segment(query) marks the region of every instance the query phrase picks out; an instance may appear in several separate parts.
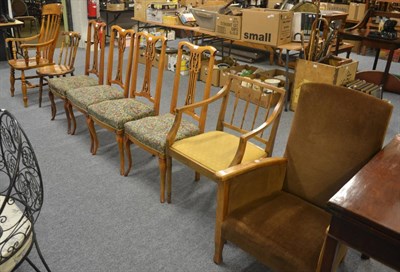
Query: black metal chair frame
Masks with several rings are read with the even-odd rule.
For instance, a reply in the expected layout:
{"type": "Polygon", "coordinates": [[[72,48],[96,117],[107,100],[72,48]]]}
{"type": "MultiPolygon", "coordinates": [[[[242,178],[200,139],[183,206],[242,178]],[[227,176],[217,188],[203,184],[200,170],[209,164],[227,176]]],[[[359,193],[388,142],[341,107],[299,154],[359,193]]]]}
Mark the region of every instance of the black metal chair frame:
{"type": "Polygon", "coordinates": [[[40,271],[28,257],[31,249],[35,245],[37,252],[47,271],[51,272],[40,250],[34,229],[34,225],[40,213],[43,202],[43,187],[42,178],[38,162],[33,149],[29,140],[25,133],[13,115],[6,110],[0,108],[0,195],[5,200],[0,203],[0,270],[2,270],[1,266],[14,257],[14,255],[28,243],[30,244],[24,255],[12,269],[13,272],[25,259],[36,271],[40,271]],[[10,213],[6,214],[5,210],[8,206],[19,211],[11,215],[10,213]]]}

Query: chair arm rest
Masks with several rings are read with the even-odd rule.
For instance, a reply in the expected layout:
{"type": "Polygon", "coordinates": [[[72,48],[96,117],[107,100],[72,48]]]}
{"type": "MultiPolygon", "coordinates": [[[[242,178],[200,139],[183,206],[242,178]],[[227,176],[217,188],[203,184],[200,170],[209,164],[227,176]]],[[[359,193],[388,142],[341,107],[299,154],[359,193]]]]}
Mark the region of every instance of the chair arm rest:
{"type": "Polygon", "coordinates": [[[227,169],[219,171],[216,174],[218,186],[218,203],[223,205],[226,212],[232,211],[256,200],[270,195],[282,189],[284,179],[286,174],[287,160],[286,158],[265,158],[248,163],[236,165],[227,169]]]}
{"type": "Polygon", "coordinates": [[[19,46],[23,49],[34,48],[44,47],[49,45],[53,43],[54,41],[54,39],[52,39],[50,40],[42,43],[28,44],[29,43],[22,44],[19,46]]]}
{"type": "Polygon", "coordinates": [[[188,105],[183,106],[179,108],[175,109],[175,119],[173,125],[170,130],[167,136],[167,146],[171,146],[174,143],[176,135],[178,131],[182,118],[182,114],[186,112],[191,112],[196,108],[202,107],[222,98],[226,97],[227,94],[229,94],[230,86],[230,84],[226,84],[217,94],[207,99],[188,105]]]}
{"type": "Polygon", "coordinates": [[[6,42],[8,43],[9,42],[24,42],[31,41],[37,39],[40,35],[38,34],[33,36],[21,38],[9,37],[11,38],[6,38],[6,42]]]}

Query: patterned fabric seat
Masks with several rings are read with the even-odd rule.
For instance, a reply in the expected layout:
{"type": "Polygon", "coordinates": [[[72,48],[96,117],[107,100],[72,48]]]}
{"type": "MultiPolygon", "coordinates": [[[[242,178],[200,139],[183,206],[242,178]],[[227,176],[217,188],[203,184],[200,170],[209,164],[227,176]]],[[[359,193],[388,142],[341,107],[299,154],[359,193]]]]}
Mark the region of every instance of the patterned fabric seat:
{"type": "Polygon", "coordinates": [[[99,85],[98,80],[97,78],[91,77],[84,75],[77,75],[79,76],[68,77],[52,78],[48,80],[48,84],[50,91],[57,93],[60,96],[65,97],[68,90],[74,89],[82,87],[87,87],[99,85]]]}
{"type": "Polygon", "coordinates": [[[76,89],[72,89],[67,92],[67,98],[70,102],[72,104],[79,108],[83,109],[83,110],[87,111],[89,106],[98,103],[108,100],[111,100],[125,98],[123,91],[112,86],[106,85],[98,85],[100,86],[85,87],[76,89]]]}
{"type": "Polygon", "coordinates": [[[155,115],[155,111],[152,107],[134,99],[120,99],[118,100],[110,100],[91,105],[88,107],[88,111],[89,115],[106,124],[112,126],[115,130],[120,130],[124,129],[124,124],[128,122],[140,119],[146,117],[155,115]]]}
{"type": "MultiPolygon", "coordinates": [[[[166,140],[166,136],[170,130],[174,122],[175,115],[169,113],[155,117],[147,117],[136,121],[132,121],[125,124],[125,133],[132,137],[136,138],[137,140],[151,148],[158,151],[162,154],[165,154],[166,140]]],[[[178,140],[182,139],[196,135],[200,133],[199,127],[187,121],[182,120],[181,125],[178,131],[176,138],[178,140]]]]}

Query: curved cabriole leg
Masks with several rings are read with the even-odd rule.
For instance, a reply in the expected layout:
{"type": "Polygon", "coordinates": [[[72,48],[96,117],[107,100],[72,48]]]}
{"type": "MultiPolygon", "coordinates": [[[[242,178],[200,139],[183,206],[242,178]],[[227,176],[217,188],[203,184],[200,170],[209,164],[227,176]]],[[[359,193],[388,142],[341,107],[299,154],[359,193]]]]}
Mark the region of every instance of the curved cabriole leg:
{"type": "Polygon", "coordinates": [[[132,164],[132,159],[130,145],[131,145],[131,141],[126,136],[124,137],[125,147],[126,154],[128,161],[128,165],[127,169],[124,174],[124,176],[127,176],[129,174],[132,164]]]}
{"type": "MultiPolygon", "coordinates": [[[[70,134],[71,134],[71,115],[69,107],[69,103],[68,100],[64,100],[64,110],[66,115],[67,121],[67,133],[70,134]]],[[[71,110],[72,112],[72,107],[71,110]]]]}
{"type": "MultiPolygon", "coordinates": [[[[51,120],[54,120],[56,113],[57,109],[56,111],[56,105],[54,99],[54,94],[50,91],[49,90],[48,94],[51,105],[51,120]]],[[[67,112],[66,111],[67,117],[68,120],[69,116],[67,112]]]]}
{"type": "Polygon", "coordinates": [[[97,134],[95,129],[93,120],[87,113],[86,116],[86,121],[88,128],[90,136],[91,142],[90,153],[91,151],[92,155],[96,155],[98,144],[97,138],[97,134]]]}
{"type": "Polygon", "coordinates": [[[215,250],[214,257],[213,259],[216,264],[221,264],[222,262],[222,253],[223,251],[224,243],[223,239],[219,237],[217,241],[217,237],[216,236],[215,245],[215,250]]]}
{"type": "Polygon", "coordinates": [[[159,158],[160,179],[160,202],[163,203],[165,202],[165,186],[166,168],[166,159],[162,158],[159,158]]]}
{"type": "Polygon", "coordinates": [[[10,89],[11,97],[14,97],[15,87],[15,70],[14,68],[10,68],[10,89]]]}
{"type": "Polygon", "coordinates": [[[169,156],[167,156],[166,159],[166,172],[167,190],[167,203],[171,203],[171,199],[172,181],[172,158],[169,156]]]}
{"type": "Polygon", "coordinates": [[[22,91],[24,106],[24,107],[28,107],[28,103],[27,90],[27,86],[25,78],[25,74],[24,71],[21,71],[21,77],[22,91]]]}
{"type": "Polygon", "coordinates": [[[67,107],[70,119],[69,121],[70,121],[68,125],[68,134],[74,135],[76,130],[76,121],[73,110],[72,105],[68,100],[67,103],[67,107]],[[72,131],[71,129],[72,126],[72,131]]]}
{"type": "Polygon", "coordinates": [[[120,159],[120,175],[124,175],[124,166],[125,162],[124,157],[124,147],[123,143],[124,139],[123,134],[125,133],[122,131],[117,131],[116,134],[116,139],[119,151],[120,159]]]}

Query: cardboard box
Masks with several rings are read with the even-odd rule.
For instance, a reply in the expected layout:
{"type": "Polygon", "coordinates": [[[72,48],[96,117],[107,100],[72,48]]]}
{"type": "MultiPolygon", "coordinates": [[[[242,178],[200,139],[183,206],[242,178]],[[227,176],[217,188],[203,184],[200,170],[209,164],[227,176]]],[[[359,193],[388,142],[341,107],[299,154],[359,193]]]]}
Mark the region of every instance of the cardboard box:
{"type": "Polygon", "coordinates": [[[134,19],[141,20],[146,20],[146,16],[147,4],[148,2],[144,0],[135,0],[134,11],[134,19]]]}
{"type": "Polygon", "coordinates": [[[216,22],[215,31],[218,37],[219,36],[224,38],[233,39],[239,39],[241,38],[242,18],[241,16],[237,16],[218,14],[216,18],[216,22]]]}
{"type": "Polygon", "coordinates": [[[363,18],[366,12],[366,4],[360,3],[350,3],[349,8],[348,15],[347,19],[357,21],[361,21],[363,18]]]}
{"type": "Polygon", "coordinates": [[[280,0],[268,0],[267,8],[272,9],[274,9],[275,5],[278,4],[280,4],[284,1],[280,0]]]}
{"type": "MultiPolygon", "coordinates": [[[[286,71],[279,69],[269,69],[271,70],[267,70],[261,74],[267,78],[274,78],[278,77],[279,79],[288,76],[289,82],[289,90],[292,90],[293,85],[294,81],[294,77],[295,77],[294,73],[290,72],[286,75],[286,71]]],[[[282,87],[287,83],[281,79],[281,84],[278,86],[282,87]]]]}
{"type": "Polygon", "coordinates": [[[112,11],[121,11],[125,9],[125,4],[117,4],[107,3],[107,10],[112,11]]]}
{"type": "Polygon", "coordinates": [[[349,5],[345,4],[338,4],[332,3],[328,3],[327,6],[326,10],[339,11],[343,12],[348,13],[349,9],[349,5]]]}
{"type": "Polygon", "coordinates": [[[243,9],[242,28],[241,40],[261,44],[275,46],[291,42],[291,29],[293,16],[293,12],[289,11],[285,11],[259,8],[253,8],[251,9],[243,9]]]}
{"type": "Polygon", "coordinates": [[[350,59],[345,59],[337,57],[332,57],[334,58],[328,60],[328,63],[320,63],[309,61],[302,59],[298,59],[296,63],[295,76],[294,84],[292,94],[291,93],[290,109],[294,111],[296,109],[300,91],[302,84],[310,82],[325,83],[335,85],[343,85],[355,79],[356,74],[358,66],[358,62],[350,59]]]}
{"type": "MultiPolygon", "coordinates": [[[[257,67],[246,65],[235,65],[237,66],[232,66],[232,67],[220,70],[219,86],[221,87],[224,86],[228,79],[230,73],[235,74],[237,74],[244,70],[248,70],[252,71],[252,73],[258,69],[257,67]]],[[[232,89],[234,89],[234,83],[232,86],[232,89]]]]}

